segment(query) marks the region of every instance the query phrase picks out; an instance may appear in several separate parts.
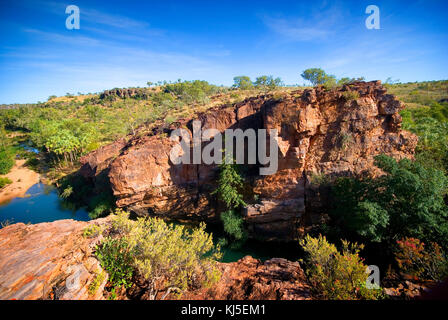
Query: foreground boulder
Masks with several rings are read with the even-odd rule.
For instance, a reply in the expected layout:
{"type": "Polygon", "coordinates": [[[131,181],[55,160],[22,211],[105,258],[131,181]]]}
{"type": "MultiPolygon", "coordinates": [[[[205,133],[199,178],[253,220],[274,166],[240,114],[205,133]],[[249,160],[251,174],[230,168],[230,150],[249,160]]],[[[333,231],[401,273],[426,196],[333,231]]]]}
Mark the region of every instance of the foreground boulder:
{"type": "Polygon", "coordinates": [[[248,205],[243,213],[251,235],[268,239],[292,240],[303,234],[310,227],[324,219],[328,200],[320,185],[320,181],[340,176],[364,174],[379,175],[379,171],[373,164],[375,155],[384,154],[399,159],[405,157],[412,158],[417,142],[416,136],[401,129],[401,117],[398,112],[405,106],[386,91],[379,81],[353,83],[336,90],[327,90],[322,87],[289,93],[277,98],[271,95],[250,98],[231,106],[216,107],[197,115],[196,119],[180,120],[167,127],[156,128],[151,134],[140,135],[99,149],[81,159],[82,164],[81,174],[95,184],[107,178],[117,200],[117,206],[125,208],[139,215],[153,215],[180,220],[199,220],[217,221],[221,211],[220,204],[212,193],[216,188],[218,169],[216,165],[199,164],[173,165],[169,159],[170,152],[175,143],[168,138],[173,129],[182,128],[192,131],[192,120],[200,120],[203,129],[214,128],[222,132],[226,129],[278,129],[278,172],[267,176],[258,176],[258,165],[247,166],[245,192],[245,198],[248,205]]]}
{"type": "Polygon", "coordinates": [[[92,250],[98,239],[83,237],[83,230],[93,222],[82,222],[70,220],[60,220],[55,222],[30,225],[19,223],[0,229],[0,300],[25,300],[48,299],[75,300],[94,300],[103,299],[103,289],[107,281],[107,275],[96,286],[94,291],[91,285],[102,271],[100,264],[93,254],[92,250]]]}

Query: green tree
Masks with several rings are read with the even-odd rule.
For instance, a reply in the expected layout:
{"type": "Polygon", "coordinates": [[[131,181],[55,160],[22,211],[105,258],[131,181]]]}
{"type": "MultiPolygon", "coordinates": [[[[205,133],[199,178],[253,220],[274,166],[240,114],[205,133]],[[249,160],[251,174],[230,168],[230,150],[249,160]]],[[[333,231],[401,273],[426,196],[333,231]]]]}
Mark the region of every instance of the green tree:
{"type": "Polygon", "coordinates": [[[325,78],[327,75],[323,69],[319,68],[310,68],[305,70],[304,70],[302,74],[301,73],[302,78],[311,82],[313,86],[320,85],[318,84],[322,84],[325,82],[325,78]]]}
{"type": "Polygon", "coordinates": [[[227,210],[220,214],[220,218],[223,223],[225,232],[236,240],[238,241],[243,240],[247,237],[244,228],[243,218],[235,212],[235,211],[243,206],[246,206],[241,191],[243,184],[243,180],[239,172],[236,164],[232,163],[225,163],[225,160],[220,166],[220,174],[218,184],[218,188],[211,194],[218,194],[219,199],[225,203],[227,210]]]}
{"type": "Polygon", "coordinates": [[[334,87],[337,83],[336,77],[332,75],[327,74],[323,69],[319,68],[310,68],[305,70],[304,70],[302,74],[301,73],[302,78],[311,82],[313,86],[320,85],[324,85],[327,87],[334,87]]]}
{"type": "Polygon", "coordinates": [[[233,86],[240,89],[245,90],[247,90],[253,88],[253,84],[249,76],[237,76],[233,78],[234,82],[233,86]]]}
{"type": "Polygon", "coordinates": [[[235,209],[241,206],[247,206],[240,191],[243,185],[243,180],[239,172],[236,164],[232,163],[230,164],[223,162],[220,166],[220,176],[219,174],[218,188],[211,194],[218,194],[218,196],[226,205],[227,209],[235,209]]]}

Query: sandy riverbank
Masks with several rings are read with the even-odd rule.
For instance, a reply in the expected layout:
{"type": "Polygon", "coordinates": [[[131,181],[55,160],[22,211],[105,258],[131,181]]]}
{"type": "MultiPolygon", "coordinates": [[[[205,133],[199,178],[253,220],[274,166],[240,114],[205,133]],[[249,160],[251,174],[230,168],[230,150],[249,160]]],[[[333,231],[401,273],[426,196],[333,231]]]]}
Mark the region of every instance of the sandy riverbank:
{"type": "Polygon", "coordinates": [[[40,182],[40,174],[24,166],[26,160],[17,160],[14,166],[8,174],[3,176],[9,178],[12,182],[12,184],[6,186],[0,190],[0,204],[8,201],[14,198],[19,197],[23,197],[31,186],[40,182]]]}

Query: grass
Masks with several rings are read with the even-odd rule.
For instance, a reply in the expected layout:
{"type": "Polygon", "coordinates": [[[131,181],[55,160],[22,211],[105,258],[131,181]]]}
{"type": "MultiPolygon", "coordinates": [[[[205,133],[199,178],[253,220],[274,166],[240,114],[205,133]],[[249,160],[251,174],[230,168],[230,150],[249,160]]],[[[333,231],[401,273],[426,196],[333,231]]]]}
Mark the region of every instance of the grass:
{"type": "Polygon", "coordinates": [[[443,99],[448,99],[448,80],[443,80],[439,81],[419,82],[388,85],[384,85],[388,88],[388,93],[395,95],[400,100],[404,102],[408,108],[417,108],[427,106],[429,106],[435,102],[439,102],[443,99]]]}
{"type": "Polygon", "coordinates": [[[5,177],[0,177],[0,189],[1,189],[7,185],[12,183],[12,182],[9,178],[5,177]]]}

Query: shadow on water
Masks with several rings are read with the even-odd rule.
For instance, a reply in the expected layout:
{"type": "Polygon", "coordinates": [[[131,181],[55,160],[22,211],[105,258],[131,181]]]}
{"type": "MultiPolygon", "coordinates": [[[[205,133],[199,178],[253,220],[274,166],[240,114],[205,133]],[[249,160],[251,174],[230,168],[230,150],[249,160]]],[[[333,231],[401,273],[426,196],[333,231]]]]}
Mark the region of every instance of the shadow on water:
{"type": "Polygon", "coordinates": [[[38,183],[31,187],[24,198],[16,198],[6,203],[0,205],[0,222],[7,221],[11,223],[16,223],[20,222],[27,223],[51,222],[56,220],[71,219],[82,221],[86,221],[90,220],[87,212],[83,209],[76,209],[60,199],[57,191],[54,187],[40,183],[38,183]]]}
{"type": "MultiPolygon", "coordinates": [[[[223,255],[222,262],[234,262],[248,255],[260,260],[265,261],[274,258],[284,258],[292,261],[296,261],[301,258],[303,254],[298,243],[296,242],[278,242],[272,241],[268,242],[255,239],[247,239],[244,243],[235,245],[229,244],[226,245],[221,248],[223,255]]],[[[216,226],[208,226],[207,231],[213,234],[214,242],[218,243],[220,238],[224,237],[224,232],[216,226]]]]}

